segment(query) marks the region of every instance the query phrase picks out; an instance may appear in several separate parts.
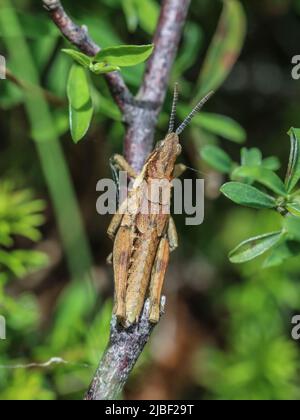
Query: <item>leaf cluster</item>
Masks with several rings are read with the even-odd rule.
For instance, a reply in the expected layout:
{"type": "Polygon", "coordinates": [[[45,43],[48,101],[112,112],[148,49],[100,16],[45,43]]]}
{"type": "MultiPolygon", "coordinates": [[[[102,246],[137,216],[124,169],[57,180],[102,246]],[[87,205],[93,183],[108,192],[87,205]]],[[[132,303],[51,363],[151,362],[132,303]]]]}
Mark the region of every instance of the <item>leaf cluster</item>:
{"type": "Polygon", "coordinates": [[[243,263],[260,256],[270,250],[272,251],[264,263],[264,267],[278,265],[288,258],[300,254],[300,191],[297,187],[300,179],[300,130],[292,127],[289,133],[291,144],[290,158],[284,181],[276,173],[280,166],[279,160],[274,156],[263,159],[261,151],[256,148],[250,149],[242,148],[240,163],[233,162],[229,155],[219,147],[214,145],[208,145],[202,149],[202,158],[215,169],[222,173],[228,174],[231,180],[221,187],[221,191],[225,196],[236,204],[257,209],[271,209],[281,214],[282,225],[281,230],[274,232],[269,232],[247,239],[237,246],[229,255],[230,261],[234,263],[243,263]]]}

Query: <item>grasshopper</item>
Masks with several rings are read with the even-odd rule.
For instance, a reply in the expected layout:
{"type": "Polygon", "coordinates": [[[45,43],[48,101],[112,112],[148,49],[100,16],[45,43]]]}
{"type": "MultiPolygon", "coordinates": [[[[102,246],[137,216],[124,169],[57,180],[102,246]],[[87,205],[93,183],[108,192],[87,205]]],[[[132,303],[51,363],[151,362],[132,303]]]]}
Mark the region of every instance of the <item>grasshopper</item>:
{"type": "Polygon", "coordinates": [[[121,203],[108,228],[108,235],[114,242],[112,257],[114,271],[115,293],[114,312],[120,322],[126,328],[138,321],[146,298],[149,294],[150,301],[149,322],[158,323],[160,316],[160,306],[162,289],[169,261],[170,253],[178,247],[178,237],[174,221],[170,215],[171,183],[173,179],[183,173],[185,169],[184,165],[175,165],[176,161],[182,150],[179,139],[180,135],[194,117],[213,94],[213,91],[203,98],[178,128],[174,131],[176,111],[178,99],[178,88],[176,84],[168,134],[163,141],[159,142],[146,161],[140,175],[136,173],[122,156],[116,154],[113,158],[115,167],[128,173],[129,177],[133,179],[133,186],[125,200],[121,203]],[[165,181],[163,189],[157,195],[157,182],[165,181]],[[156,195],[152,193],[156,190],[156,195]]]}

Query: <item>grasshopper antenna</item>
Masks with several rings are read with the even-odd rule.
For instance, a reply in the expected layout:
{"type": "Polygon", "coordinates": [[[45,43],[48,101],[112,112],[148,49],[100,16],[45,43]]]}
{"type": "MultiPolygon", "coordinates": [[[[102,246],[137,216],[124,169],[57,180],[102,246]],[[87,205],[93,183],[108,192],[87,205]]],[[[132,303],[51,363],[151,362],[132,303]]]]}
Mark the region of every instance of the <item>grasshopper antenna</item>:
{"type": "Polygon", "coordinates": [[[196,106],[192,111],[185,119],[181,125],[180,125],[176,131],[176,134],[179,135],[182,133],[189,124],[191,121],[202,108],[209,99],[213,96],[214,92],[215,91],[212,91],[206,95],[196,106]]]}
{"type": "Polygon", "coordinates": [[[172,110],[170,120],[169,129],[168,133],[170,134],[174,132],[175,122],[177,107],[179,92],[178,82],[177,84],[176,82],[174,89],[173,102],[172,106],[172,110]]]}

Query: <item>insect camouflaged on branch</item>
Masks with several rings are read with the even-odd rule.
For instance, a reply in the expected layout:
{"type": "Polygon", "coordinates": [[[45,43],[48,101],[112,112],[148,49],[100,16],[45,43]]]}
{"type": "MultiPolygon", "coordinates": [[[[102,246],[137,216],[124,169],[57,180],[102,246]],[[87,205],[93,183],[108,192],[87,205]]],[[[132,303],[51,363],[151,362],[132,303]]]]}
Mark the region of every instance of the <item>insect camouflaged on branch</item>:
{"type": "Polygon", "coordinates": [[[175,225],[170,213],[170,207],[172,183],[175,172],[178,177],[183,172],[182,165],[176,168],[175,163],[181,152],[181,146],[179,142],[179,136],[192,119],[214,93],[209,93],[194,109],[174,133],[178,88],[176,84],[170,123],[169,132],[163,141],[159,142],[148,158],[140,174],[136,174],[122,156],[116,154],[113,159],[118,169],[126,171],[130,177],[134,179],[133,187],[113,218],[108,229],[108,234],[114,241],[114,245],[112,257],[113,261],[115,288],[115,294],[114,313],[125,328],[138,321],[147,295],[150,299],[150,307],[149,318],[150,322],[155,323],[159,322],[161,294],[165,276],[169,261],[169,253],[178,247],[178,239],[175,225]]]}

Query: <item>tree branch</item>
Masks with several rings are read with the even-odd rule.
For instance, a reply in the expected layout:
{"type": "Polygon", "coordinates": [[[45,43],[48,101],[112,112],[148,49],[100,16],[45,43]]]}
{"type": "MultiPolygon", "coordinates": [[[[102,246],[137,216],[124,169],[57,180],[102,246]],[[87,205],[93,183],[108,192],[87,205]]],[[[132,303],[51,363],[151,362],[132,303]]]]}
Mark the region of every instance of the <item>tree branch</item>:
{"type": "MultiPolygon", "coordinates": [[[[137,172],[141,170],[145,161],[152,149],[155,129],[160,112],[166,95],[169,77],[181,37],[189,6],[191,0],[163,0],[158,26],[154,37],[155,51],[147,65],[142,85],[136,98],[133,98],[119,73],[109,73],[106,78],[112,94],[123,114],[126,127],[126,133],[124,145],[124,153],[127,160],[137,172]]],[[[139,323],[126,330],[118,325],[114,316],[112,320],[110,341],[86,396],[86,400],[98,400],[113,399],[117,397],[128,379],[129,375],[149,338],[154,326],[148,322],[149,301],[146,301],[139,323]]],[[[83,52],[92,56],[96,54],[100,49],[91,39],[88,35],[87,28],[75,25],[65,12],[60,2],[56,0],[42,0],[54,22],[69,41],[83,52]]],[[[161,304],[163,309],[165,302],[164,297],[161,304]]]]}
{"type": "Polygon", "coordinates": [[[141,106],[134,106],[131,110],[131,117],[125,140],[125,156],[137,172],[140,171],[147,157],[152,149],[155,129],[160,112],[166,95],[168,80],[181,37],[183,28],[191,0],[163,0],[161,10],[160,16],[153,42],[155,46],[155,50],[147,65],[142,85],[136,99],[141,106]]]}
{"type": "MultiPolygon", "coordinates": [[[[145,346],[148,341],[154,327],[149,321],[149,313],[150,301],[147,299],[139,323],[134,325],[127,330],[120,327],[115,316],[112,317],[110,340],[91,385],[89,390],[86,395],[85,400],[112,400],[117,399],[128,379],[129,375],[145,346]]],[[[164,296],[161,303],[162,312],[164,310],[165,302],[164,296]]]]}
{"type": "MultiPolygon", "coordinates": [[[[44,7],[48,12],[52,20],[67,40],[75,46],[82,52],[90,56],[94,56],[102,49],[89,37],[87,26],[79,26],[72,21],[65,11],[60,1],[58,0],[42,0],[44,7]]],[[[132,96],[127,87],[120,73],[116,72],[105,74],[105,77],[112,95],[122,112],[124,112],[126,103],[132,101],[132,96]]]]}
{"type": "MultiPolygon", "coordinates": [[[[182,34],[183,27],[186,19],[191,0],[165,0],[162,5],[160,17],[155,35],[153,41],[155,48],[154,52],[147,64],[143,82],[138,97],[144,101],[152,101],[162,107],[164,100],[170,73],[177,51],[182,34]]],[[[157,110],[159,115],[160,109],[157,110]]]]}

